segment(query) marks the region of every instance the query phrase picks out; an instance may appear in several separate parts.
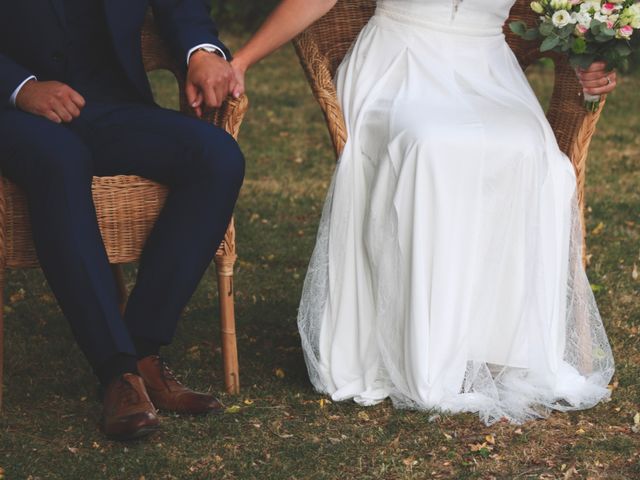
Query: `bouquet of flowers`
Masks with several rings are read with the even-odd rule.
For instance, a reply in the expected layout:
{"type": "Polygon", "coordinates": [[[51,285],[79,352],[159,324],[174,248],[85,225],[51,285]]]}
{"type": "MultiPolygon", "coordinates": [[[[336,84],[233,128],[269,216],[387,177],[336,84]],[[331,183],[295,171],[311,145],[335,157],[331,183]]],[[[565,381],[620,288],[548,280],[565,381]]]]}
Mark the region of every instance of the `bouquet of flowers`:
{"type": "MultiPolygon", "coordinates": [[[[531,29],[523,22],[512,22],[509,26],[515,34],[529,40],[543,39],[540,46],[541,52],[554,51],[567,54],[572,65],[578,68],[588,68],[594,61],[605,61],[608,69],[617,69],[624,70],[628,65],[628,59],[632,53],[631,38],[640,27],[640,0],[538,0],[531,3],[532,10],[540,15],[540,23],[531,29]]],[[[598,108],[601,97],[585,94],[586,107],[593,112],[598,108]]]]}

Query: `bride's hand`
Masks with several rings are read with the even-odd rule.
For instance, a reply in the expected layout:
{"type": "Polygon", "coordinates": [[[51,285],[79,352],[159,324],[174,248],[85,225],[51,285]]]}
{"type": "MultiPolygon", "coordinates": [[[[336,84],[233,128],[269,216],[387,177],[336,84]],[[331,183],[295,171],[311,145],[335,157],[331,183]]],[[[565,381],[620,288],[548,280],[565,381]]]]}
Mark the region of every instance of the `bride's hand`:
{"type": "Polygon", "coordinates": [[[617,75],[615,70],[611,71],[607,71],[605,62],[595,62],[587,69],[576,69],[576,73],[585,93],[593,95],[600,95],[607,94],[613,91],[617,84],[617,75]]]}
{"type": "Polygon", "coordinates": [[[235,58],[231,61],[231,65],[235,79],[235,85],[231,92],[231,93],[234,98],[238,98],[245,93],[245,80],[246,68],[240,60],[235,58]]]}

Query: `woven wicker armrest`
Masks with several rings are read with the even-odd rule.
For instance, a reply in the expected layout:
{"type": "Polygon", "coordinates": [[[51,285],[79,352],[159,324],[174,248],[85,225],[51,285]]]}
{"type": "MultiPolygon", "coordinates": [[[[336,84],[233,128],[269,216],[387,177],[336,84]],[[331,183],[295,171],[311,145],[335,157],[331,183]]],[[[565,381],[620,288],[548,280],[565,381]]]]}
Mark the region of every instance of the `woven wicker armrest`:
{"type": "Polygon", "coordinates": [[[333,79],[330,59],[320,52],[318,45],[311,34],[304,32],[297,37],[293,42],[310,85],[314,96],[318,102],[323,112],[330,134],[335,153],[339,158],[347,139],[347,132],[343,113],[339,103],[333,79]]]}

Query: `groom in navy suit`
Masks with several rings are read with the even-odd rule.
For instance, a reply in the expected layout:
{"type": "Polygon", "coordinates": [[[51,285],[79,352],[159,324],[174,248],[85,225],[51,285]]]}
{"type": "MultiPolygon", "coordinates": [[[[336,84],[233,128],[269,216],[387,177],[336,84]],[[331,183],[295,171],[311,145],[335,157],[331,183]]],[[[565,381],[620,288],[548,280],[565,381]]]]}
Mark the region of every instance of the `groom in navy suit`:
{"type": "Polygon", "coordinates": [[[35,245],[42,268],[79,344],[105,389],[102,428],[109,437],[125,439],[146,435],[158,428],[156,408],[188,413],[219,411],[222,405],[212,396],[197,393],[180,384],[158,355],[160,347],[171,342],[181,312],[191,296],[222,239],[243,180],[244,159],[234,139],[221,129],[155,105],[142,63],[140,33],[146,10],[150,5],[163,36],[183,64],[187,75],[186,94],[197,115],[203,108],[219,106],[234,86],[229,52],[218,38],[206,0],[0,0],[0,166],[2,173],[23,188],[27,196],[35,245]],[[135,174],[169,185],[171,194],[146,244],[139,266],[138,276],[124,315],[119,314],[116,288],[98,227],[91,191],[91,176],[135,174]]]}

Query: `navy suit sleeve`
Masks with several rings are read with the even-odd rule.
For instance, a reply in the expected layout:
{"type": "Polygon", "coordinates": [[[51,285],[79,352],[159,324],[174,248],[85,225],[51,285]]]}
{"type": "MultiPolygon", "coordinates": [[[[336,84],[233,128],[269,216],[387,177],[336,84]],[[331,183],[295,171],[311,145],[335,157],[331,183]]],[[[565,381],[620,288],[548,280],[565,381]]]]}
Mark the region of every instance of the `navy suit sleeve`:
{"type": "Polygon", "coordinates": [[[230,61],[231,54],[225,45],[219,40],[217,28],[210,15],[210,0],[151,0],[154,16],[164,37],[172,46],[180,59],[185,59],[190,49],[198,45],[206,43],[214,45],[221,49],[230,61]]]}
{"type": "Polygon", "coordinates": [[[0,53],[0,108],[9,103],[11,96],[17,87],[27,78],[33,75],[33,73],[18,64],[5,55],[0,53]]]}

